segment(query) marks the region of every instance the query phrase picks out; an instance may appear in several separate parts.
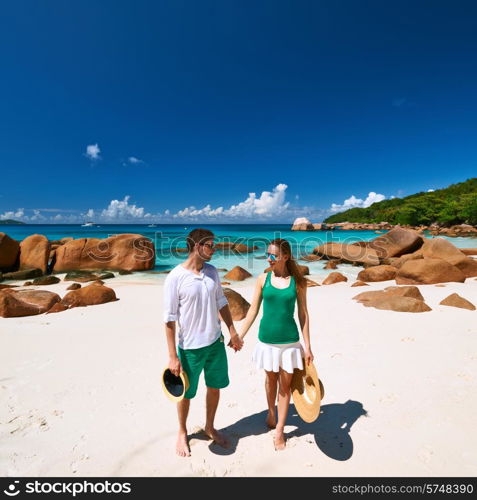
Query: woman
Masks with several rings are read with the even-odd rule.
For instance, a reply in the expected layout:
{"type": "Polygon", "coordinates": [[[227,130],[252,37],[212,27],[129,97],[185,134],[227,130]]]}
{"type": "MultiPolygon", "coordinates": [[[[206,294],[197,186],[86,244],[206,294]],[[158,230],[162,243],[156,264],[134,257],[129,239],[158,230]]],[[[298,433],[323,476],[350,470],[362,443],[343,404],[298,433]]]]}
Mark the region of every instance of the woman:
{"type": "Polygon", "coordinates": [[[268,247],[268,260],[271,270],[258,278],[252,303],[244,321],[240,335],[243,340],[257,316],[263,299],[264,306],[263,316],[259,325],[258,342],[253,353],[253,359],[258,369],[264,369],[266,374],[265,385],[268,407],[267,425],[271,428],[276,428],[274,443],[276,450],[283,450],[285,446],[284,428],[287,416],[291,393],[290,387],[294,369],[303,369],[303,356],[307,364],[314,360],[310,345],[309,322],[306,300],[307,283],[293,258],[289,242],[279,238],[273,240],[268,247]],[[305,346],[304,350],[300,343],[298,329],[294,318],[295,302],[298,307],[298,316],[305,346]],[[276,415],[275,405],[278,391],[278,423],[276,415]]]}

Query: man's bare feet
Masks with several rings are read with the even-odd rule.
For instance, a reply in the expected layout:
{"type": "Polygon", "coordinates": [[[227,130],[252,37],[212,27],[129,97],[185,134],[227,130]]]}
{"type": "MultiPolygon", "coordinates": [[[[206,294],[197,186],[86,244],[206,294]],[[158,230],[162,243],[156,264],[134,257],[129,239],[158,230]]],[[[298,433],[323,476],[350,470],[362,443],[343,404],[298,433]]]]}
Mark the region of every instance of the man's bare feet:
{"type": "Polygon", "coordinates": [[[269,410],[266,420],[266,422],[267,426],[271,429],[274,429],[276,426],[276,418],[275,411],[273,411],[273,412],[269,410]]]}
{"type": "Polygon", "coordinates": [[[188,444],[187,435],[185,432],[179,432],[176,447],[176,452],[178,456],[183,457],[187,457],[191,456],[190,449],[188,444]]]}
{"type": "Polygon", "coordinates": [[[222,447],[224,448],[228,448],[229,446],[229,442],[225,436],[214,428],[206,429],[208,428],[204,429],[205,434],[217,444],[222,447]]]}
{"type": "Polygon", "coordinates": [[[284,450],[286,446],[286,440],[283,431],[276,431],[274,439],[274,442],[275,450],[280,451],[284,450]]]}

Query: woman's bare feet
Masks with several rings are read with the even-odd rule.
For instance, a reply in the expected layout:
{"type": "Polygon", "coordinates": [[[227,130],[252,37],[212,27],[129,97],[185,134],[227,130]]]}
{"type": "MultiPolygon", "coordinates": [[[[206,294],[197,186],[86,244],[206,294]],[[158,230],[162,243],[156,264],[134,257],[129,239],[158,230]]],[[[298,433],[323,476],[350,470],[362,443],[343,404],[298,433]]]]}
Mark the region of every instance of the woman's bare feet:
{"type": "Polygon", "coordinates": [[[229,446],[229,442],[225,436],[214,428],[206,429],[208,428],[204,429],[205,434],[217,444],[222,447],[224,448],[228,448],[229,446]]]}
{"type": "Polygon", "coordinates": [[[284,450],[286,446],[286,440],[282,429],[282,431],[277,430],[275,434],[274,441],[275,450],[280,451],[284,450]]]}
{"type": "Polygon", "coordinates": [[[183,457],[187,457],[191,456],[190,449],[188,443],[187,437],[187,433],[179,431],[176,447],[176,451],[177,455],[183,457]]]}
{"type": "Polygon", "coordinates": [[[266,424],[270,429],[274,429],[276,426],[276,416],[275,411],[271,411],[269,410],[266,420],[266,424]]]}

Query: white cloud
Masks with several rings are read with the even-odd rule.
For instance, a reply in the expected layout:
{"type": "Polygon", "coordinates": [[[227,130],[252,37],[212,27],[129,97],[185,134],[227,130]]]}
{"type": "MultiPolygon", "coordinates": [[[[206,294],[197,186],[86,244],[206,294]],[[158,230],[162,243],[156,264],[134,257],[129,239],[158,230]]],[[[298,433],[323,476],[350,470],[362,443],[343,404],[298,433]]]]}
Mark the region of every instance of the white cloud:
{"type": "MultiPolygon", "coordinates": [[[[313,206],[305,206],[293,205],[286,201],[287,184],[278,184],[270,191],[263,191],[258,195],[252,192],[240,202],[226,206],[213,207],[209,202],[200,207],[194,206],[186,207],[174,213],[167,209],[156,212],[147,213],[145,208],[131,202],[131,198],[129,194],[120,199],[114,199],[110,201],[106,208],[90,208],[84,211],[76,209],[30,209],[26,211],[22,208],[0,214],[0,219],[14,219],[26,222],[39,223],[44,222],[81,224],[87,221],[93,221],[98,224],[105,223],[119,223],[132,221],[136,223],[167,222],[176,222],[182,219],[192,221],[236,222],[247,221],[278,221],[291,223],[298,217],[306,217],[313,222],[319,222],[329,214],[329,210],[313,206]]],[[[364,201],[353,196],[343,203],[350,205],[357,204],[361,206],[368,205],[385,197],[371,192],[364,201]]]]}
{"type": "Polygon", "coordinates": [[[130,196],[126,195],[123,200],[112,200],[109,205],[107,209],[102,210],[101,217],[108,221],[117,220],[117,221],[131,219],[140,219],[146,217],[150,217],[150,214],[144,214],[144,207],[138,207],[134,204],[130,205],[129,200],[130,196]]]}
{"type": "Polygon", "coordinates": [[[427,192],[434,192],[434,189],[428,189],[427,192]]]}
{"type": "Polygon", "coordinates": [[[258,198],[255,193],[249,193],[248,197],[243,201],[226,209],[220,206],[214,209],[208,204],[199,210],[194,206],[187,207],[179,211],[172,216],[175,218],[204,218],[222,216],[233,219],[242,218],[267,219],[265,218],[276,217],[285,213],[289,206],[289,202],[285,203],[285,193],[288,186],[285,184],[279,184],[270,192],[264,190],[258,198]]]}
{"type": "Polygon", "coordinates": [[[47,219],[46,217],[42,215],[40,211],[36,209],[33,210],[34,214],[34,215],[30,217],[30,221],[44,221],[47,219]]]}
{"type": "Polygon", "coordinates": [[[112,200],[106,209],[96,211],[91,208],[84,213],[78,210],[66,209],[55,209],[60,213],[52,214],[47,217],[41,213],[40,209],[29,209],[27,213],[32,213],[32,215],[26,215],[24,209],[20,208],[15,211],[7,211],[0,215],[0,220],[13,219],[31,223],[62,223],[81,224],[86,221],[102,222],[109,223],[127,221],[132,219],[136,222],[140,222],[141,219],[150,220],[154,217],[160,218],[165,216],[161,214],[153,215],[145,212],[144,208],[129,203],[129,195],[122,200],[112,200]]]}
{"type": "Polygon", "coordinates": [[[22,219],[25,217],[24,214],[24,210],[23,208],[19,208],[15,211],[6,211],[4,214],[0,214],[0,220],[15,219],[22,219]]]}
{"type": "Polygon", "coordinates": [[[255,193],[249,193],[249,197],[244,201],[236,205],[232,205],[229,209],[225,211],[225,214],[235,217],[240,216],[256,216],[267,217],[279,215],[285,212],[289,205],[289,202],[285,203],[285,193],[288,186],[285,184],[278,184],[273,190],[272,192],[264,191],[258,199],[255,193]]]}
{"type": "Polygon", "coordinates": [[[76,223],[81,222],[84,220],[77,215],[70,215],[56,214],[56,215],[49,218],[49,222],[58,223],[69,223],[73,224],[76,223]]]}
{"type": "Polygon", "coordinates": [[[24,222],[34,222],[43,221],[47,220],[47,217],[43,216],[38,209],[33,209],[33,215],[31,216],[25,215],[25,210],[22,208],[20,208],[15,211],[8,211],[0,215],[0,220],[12,219],[17,220],[24,222]]]}
{"type": "Polygon", "coordinates": [[[344,200],[343,204],[337,204],[333,203],[329,210],[332,213],[340,212],[348,209],[357,207],[362,208],[368,207],[374,203],[384,200],[386,198],[384,195],[373,192],[370,192],[365,200],[358,198],[353,195],[348,199],[344,200]]]}
{"type": "Polygon", "coordinates": [[[127,158],[127,160],[122,161],[122,166],[126,166],[125,167],[132,165],[146,165],[146,164],[143,160],[138,158],[134,156],[131,156],[127,158]]]}
{"type": "Polygon", "coordinates": [[[87,145],[85,156],[92,160],[96,160],[100,159],[100,155],[99,157],[101,151],[97,143],[95,144],[87,145]]]}
{"type": "Polygon", "coordinates": [[[374,192],[369,192],[368,196],[364,202],[364,207],[368,207],[374,203],[382,201],[387,198],[386,197],[386,196],[382,194],[378,194],[374,192]]]}
{"type": "Polygon", "coordinates": [[[185,208],[177,212],[177,213],[173,216],[177,218],[182,217],[199,217],[197,216],[214,217],[220,215],[224,213],[223,207],[219,207],[216,209],[211,208],[210,203],[201,209],[197,209],[193,206],[185,208]]]}

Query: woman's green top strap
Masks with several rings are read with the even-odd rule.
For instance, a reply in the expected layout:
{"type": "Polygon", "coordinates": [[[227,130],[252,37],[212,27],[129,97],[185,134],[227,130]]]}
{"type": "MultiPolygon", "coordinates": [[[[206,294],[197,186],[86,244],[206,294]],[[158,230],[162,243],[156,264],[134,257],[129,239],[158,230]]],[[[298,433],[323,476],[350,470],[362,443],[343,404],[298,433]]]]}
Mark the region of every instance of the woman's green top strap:
{"type": "Polygon", "coordinates": [[[297,297],[295,280],[293,276],[290,277],[290,283],[288,287],[282,289],[274,287],[271,282],[271,276],[272,272],[268,272],[262,291],[263,305],[263,315],[260,323],[258,336],[259,340],[265,343],[278,344],[293,343],[299,341],[299,332],[294,317],[295,304],[297,297]]]}

